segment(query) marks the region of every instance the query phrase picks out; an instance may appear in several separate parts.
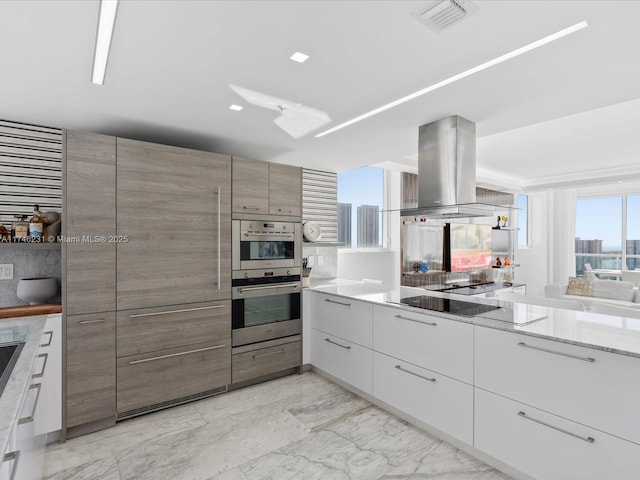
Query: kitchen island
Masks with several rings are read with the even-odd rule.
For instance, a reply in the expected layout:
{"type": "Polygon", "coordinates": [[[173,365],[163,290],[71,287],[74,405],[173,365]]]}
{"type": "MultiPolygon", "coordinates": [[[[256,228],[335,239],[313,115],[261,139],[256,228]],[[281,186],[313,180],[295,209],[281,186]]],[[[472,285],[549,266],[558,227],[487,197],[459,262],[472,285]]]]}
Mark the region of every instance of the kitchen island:
{"type": "Polygon", "coordinates": [[[408,287],[390,289],[378,284],[339,282],[314,287],[311,293],[311,362],[314,368],[360,395],[517,478],[563,479],[637,479],[636,457],[640,454],[640,417],[636,407],[640,401],[640,388],[635,380],[640,369],[640,320],[478,298],[469,298],[408,287]],[[403,299],[424,296],[439,308],[462,298],[469,305],[483,306],[478,313],[465,309],[466,316],[403,305],[403,299]]]}

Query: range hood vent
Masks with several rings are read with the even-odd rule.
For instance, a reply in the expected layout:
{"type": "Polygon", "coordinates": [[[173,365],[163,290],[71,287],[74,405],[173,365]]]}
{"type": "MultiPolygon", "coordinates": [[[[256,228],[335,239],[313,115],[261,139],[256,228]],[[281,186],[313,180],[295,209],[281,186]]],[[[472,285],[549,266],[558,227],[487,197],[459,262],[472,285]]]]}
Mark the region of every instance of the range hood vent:
{"type": "MultiPolygon", "coordinates": [[[[513,197],[509,194],[505,194],[510,204],[499,205],[477,202],[476,191],[476,124],[460,116],[451,116],[435,122],[421,126],[419,130],[418,193],[418,208],[402,209],[401,216],[418,216],[443,219],[454,218],[487,217],[492,216],[496,209],[504,210],[512,205],[513,197]]],[[[492,191],[481,189],[486,192],[492,191]]]]}

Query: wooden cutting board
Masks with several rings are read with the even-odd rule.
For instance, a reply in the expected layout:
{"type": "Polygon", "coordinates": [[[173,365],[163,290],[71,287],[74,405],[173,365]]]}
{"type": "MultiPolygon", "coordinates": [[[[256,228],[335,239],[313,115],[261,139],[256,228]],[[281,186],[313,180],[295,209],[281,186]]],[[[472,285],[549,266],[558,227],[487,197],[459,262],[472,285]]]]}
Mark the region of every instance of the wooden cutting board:
{"type": "Polygon", "coordinates": [[[59,304],[50,304],[28,305],[6,307],[0,308],[0,318],[8,318],[24,316],[58,313],[62,312],[62,306],[59,304]]]}

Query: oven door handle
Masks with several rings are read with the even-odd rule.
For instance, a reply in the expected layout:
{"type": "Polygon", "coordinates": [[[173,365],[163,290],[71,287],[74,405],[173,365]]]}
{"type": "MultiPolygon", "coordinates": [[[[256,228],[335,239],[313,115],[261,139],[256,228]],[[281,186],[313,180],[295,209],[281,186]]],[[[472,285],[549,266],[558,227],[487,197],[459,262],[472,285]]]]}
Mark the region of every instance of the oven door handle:
{"type": "Polygon", "coordinates": [[[246,291],[255,291],[271,289],[290,288],[298,289],[301,285],[298,283],[288,283],[286,284],[278,284],[274,285],[258,286],[242,287],[238,288],[238,293],[242,293],[246,291]]]}
{"type": "Polygon", "coordinates": [[[288,239],[293,240],[296,236],[292,233],[282,233],[278,234],[270,232],[258,232],[250,233],[246,232],[242,234],[245,238],[246,242],[246,238],[255,237],[265,237],[263,236],[272,237],[275,239],[288,239]]]}

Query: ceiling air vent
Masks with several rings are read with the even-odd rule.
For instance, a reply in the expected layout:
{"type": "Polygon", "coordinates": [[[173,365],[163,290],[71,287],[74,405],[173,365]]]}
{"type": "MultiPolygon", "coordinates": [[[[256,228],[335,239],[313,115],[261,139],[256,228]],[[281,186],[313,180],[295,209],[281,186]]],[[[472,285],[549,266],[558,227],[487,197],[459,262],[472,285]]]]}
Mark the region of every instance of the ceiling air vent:
{"type": "Polygon", "coordinates": [[[455,24],[464,18],[476,12],[478,8],[468,0],[433,0],[427,7],[414,14],[419,21],[438,33],[455,24]]]}

